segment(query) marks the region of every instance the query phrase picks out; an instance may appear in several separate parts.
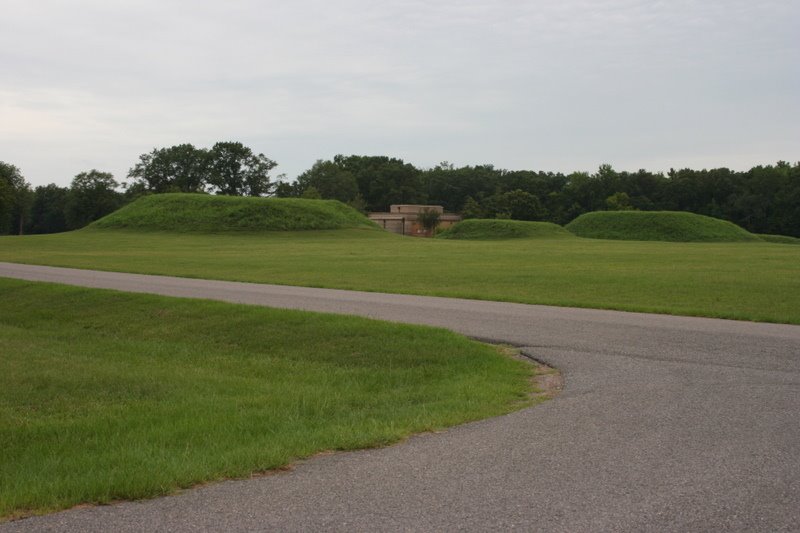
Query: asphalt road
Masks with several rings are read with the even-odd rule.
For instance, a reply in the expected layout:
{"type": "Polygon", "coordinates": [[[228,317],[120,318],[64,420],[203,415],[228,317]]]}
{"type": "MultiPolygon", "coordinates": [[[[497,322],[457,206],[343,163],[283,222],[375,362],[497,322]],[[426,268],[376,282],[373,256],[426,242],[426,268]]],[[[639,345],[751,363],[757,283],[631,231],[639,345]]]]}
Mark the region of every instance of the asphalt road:
{"type": "Polygon", "coordinates": [[[517,344],[532,356],[562,369],[566,380],[565,392],[552,401],[509,415],[417,437],[388,448],[322,456],[297,465],[292,471],[248,480],[224,482],[153,500],[79,509],[2,524],[0,531],[383,531],[518,530],[565,531],[800,531],[800,326],[793,326],[438,298],[250,284],[74,270],[0,263],[0,276],[348,314],[446,327],[473,337],[517,344]]]}

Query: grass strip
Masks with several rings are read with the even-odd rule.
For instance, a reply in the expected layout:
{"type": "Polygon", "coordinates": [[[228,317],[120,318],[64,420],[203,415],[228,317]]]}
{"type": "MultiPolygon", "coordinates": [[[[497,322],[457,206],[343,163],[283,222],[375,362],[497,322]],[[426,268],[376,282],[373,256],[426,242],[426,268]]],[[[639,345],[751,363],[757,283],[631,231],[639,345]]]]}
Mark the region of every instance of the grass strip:
{"type": "Polygon", "coordinates": [[[800,324],[800,247],[762,242],[722,243],[687,243],[620,241],[575,238],[480,241],[409,238],[371,230],[353,230],[211,234],[188,234],[87,229],[63,234],[0,237],[0,261],[200,278],[478,299],[577,307],[585,307],[800,324]]]}
{"type": "Polygon", "coordinates": [[[325,450],[346,450],[390,444],[409,435],[502,414],[528,404],[532,366],[501,354],[499,350],[441,329],[389,323],[357,318],[0,279],[0,516],[11,517],[66,508],[77,504],[152,497],[203,482],[274,469],[325,450]]]}

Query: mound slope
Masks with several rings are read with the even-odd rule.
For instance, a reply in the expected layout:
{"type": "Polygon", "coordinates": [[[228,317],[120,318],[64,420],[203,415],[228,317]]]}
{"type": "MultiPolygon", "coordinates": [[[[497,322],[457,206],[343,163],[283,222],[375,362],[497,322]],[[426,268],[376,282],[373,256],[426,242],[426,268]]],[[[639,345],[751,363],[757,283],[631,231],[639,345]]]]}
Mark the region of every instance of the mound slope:
{"type": "Polygon", "coordinates": [[[105,229],[130,229],[154,231],[199,232],[313,230],[355,228],[377,228],[372,222],[356,210],[335,200],[320,200],[216,196],[197,194],[168,193],[143,197],[95,222],[89,227],[105,229]]]}
{"type": "Polygon", "coordinates": [[[497,240],[523,238],[568,238],[573,236],[560,225],[547,222],[535,222],[499,219],[469,219],[460,222],[439,234],[437,238],[450,239],[475,240],[497,240]]]}
{"type": "Polygon", "coordinates": [[[609,211],[585,213],[566,225],[566,229],[580,237],[600,239],[650,241],[693,242],[731,242],[760,241],[759,237],[730,222],[706,216],[685,212],[659,211],[650,212],[636,211],[609,211]]]}
{"type": "Polygon", "coordinates": [[[766,242],[782,244],[787,244],[800,245],[800,238],[793,237],[789,236],[769,234],[758,234],[758,237],[762,240],[766,242]]]}

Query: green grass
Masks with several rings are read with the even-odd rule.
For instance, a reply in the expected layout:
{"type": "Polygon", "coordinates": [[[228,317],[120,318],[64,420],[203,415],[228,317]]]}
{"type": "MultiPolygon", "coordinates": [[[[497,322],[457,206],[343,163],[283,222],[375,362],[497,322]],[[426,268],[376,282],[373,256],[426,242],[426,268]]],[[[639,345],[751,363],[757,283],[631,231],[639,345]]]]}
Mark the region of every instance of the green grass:
{"type": "Polygon", "coordinates": [[[504,413],[528,404],[533,366],[502,354],[499,350],[441,329],[388,323],[357,318],[0,279],[0,516],[10,517],[65,508],[84,502],[98,503],[160,495],[202,482],[274,469],[324,450],[345,450],[389,444],[414,433],[504,413]]]}
{"type": "Polygon", "coordinates": [[[469,219],[458,223],[437,235],[437,238],[450,239],[477,240],[495,240],[529,238],[568,238],[574,236],[557,224],[545,222],[533,222],[496,219],[469,219]]]}
{"type": "Polygon", "coordinates": [[[768,234],[757,234],[762,241],[781,244],[800,244],[800,238],[793,237],[789,236],[768,234]]]}
{"type": "Polygon", "coordinates": [[[658,211],[654,212],[636,211],[599,211],[581,215],[567,225],[566,229],[578,236],[587,238],[642,241],[699,242],[738,242],[759,241],[759,237],[730,222],[706,216],[685,212],[658,211]]]}
{"type": "Polygon", "coordinates": [[[618,241],[573,238],[482,241],[409,238],[373,230],[344,230],[309,232],[230,233],[222,235],[119,231],[85,229],[80,231],[53,235],[0,237],[0,261],[190,277],[493,300],[779,322],[800,323],[800,247],[758,241],[737,243],[685,243],[618,241]]]}
{"type": "Polygon", "coordinates": [[[175,193],[145,196],[92,224],[94,228],[207,233],[212,232],[338,229],[359,227],[378,228],[375,224],[353,208],[334,200],[281,199],[277,198],[250,198],[175,193]]]}

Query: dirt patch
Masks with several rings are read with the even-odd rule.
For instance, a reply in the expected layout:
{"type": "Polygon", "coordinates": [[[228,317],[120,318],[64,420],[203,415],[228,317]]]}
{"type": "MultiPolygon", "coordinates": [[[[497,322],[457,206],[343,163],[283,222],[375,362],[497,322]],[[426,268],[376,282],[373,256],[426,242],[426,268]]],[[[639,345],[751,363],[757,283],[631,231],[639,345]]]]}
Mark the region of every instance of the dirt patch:
{"type": "Polygon", "coordinates": [[[536,368],[536,374],[533,379],[535,390],[532,394],[533,398],[545,400],[550,399],[558,395],[563,390],[564,384],[564,380],[561,372],[557,369],[534,361],[536,368]]]}
{"type": "Polygon", "coordinates": [[[534,366],[534,373],[530,380],[531,388],[530,398],[536,401],[536,403],[550,399],[560,394],[564,387],[564,380],[562,374],[557,368],[551,367],[524,354],[519,348],[508,345],[497,345],[498,349],[503,353],[508,356],[522,360],[534,366]]]}

